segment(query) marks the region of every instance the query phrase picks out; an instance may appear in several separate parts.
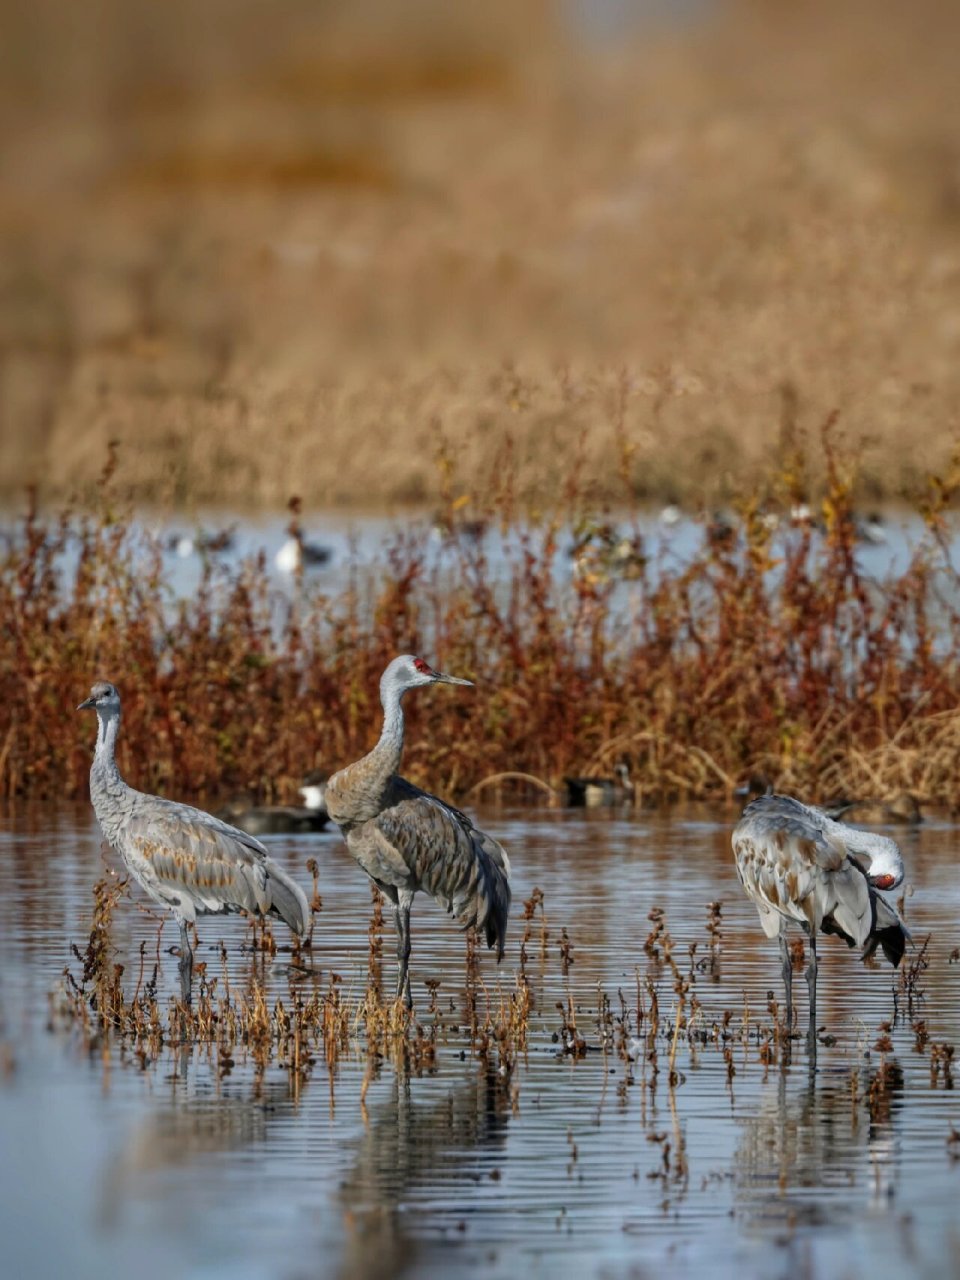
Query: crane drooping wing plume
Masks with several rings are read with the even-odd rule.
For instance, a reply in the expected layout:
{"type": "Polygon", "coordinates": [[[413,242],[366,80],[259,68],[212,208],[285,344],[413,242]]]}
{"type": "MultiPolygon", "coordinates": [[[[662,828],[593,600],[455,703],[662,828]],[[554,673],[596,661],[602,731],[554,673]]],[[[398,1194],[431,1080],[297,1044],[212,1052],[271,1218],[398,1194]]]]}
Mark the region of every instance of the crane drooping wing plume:
{"type": "Polygon", "coordinates": [[[827,836],[812,809],[783,796],[764,796],[749,805],[735,831],[733,841],[737,864],[746,891],[756,904],[767,936],[776,937],[780,928],[779,916],[786,916],[817,931],[829,920],[840,933],[861,945],[867,940],[873,920],[868,881],[863,873],[849,861],[845,850],[827,836]]]}
{"type": "Polygon", "coordinates": [[[874,923],[869,937],[863,951],[863,959],[866,960],[873,956],[879,945],[889,963],[895,968],[898,967],[904,955],[906,942],[911,939],[911,935],[895,907],[882,895],[874,893],[872,897],[875,913],[874,923]]]}
{"type": "Polygon", "coordinates": [[[909,934],[892,904],[870,883],[870,847],[877,844],[888,858],[895,846],[885,838],[866,834],[832,820],[824,811],[786,796],[766,795],[749,804],[734,832],[733,843],[741,881],[756,905],[767,936],[776,937],[783,915],[816,930],[841,936],[851,945],[863,946],[866,959],[880,947],[895,966],[902,957],[909,934]]]}
{"type": "Polygon", "coordinates": [[[195,808],[146,795],[125,828],[127,855],[149,888],[192,921],[198,913],[233,911],[278,915],[295,933],[304,934],[309,927],[309,908],[303,891],[269,856],[258,840],[195,808]]]}
{"type": "Polygon", "coordinates": [[[464,813],[398,777],[392,781],[388,807],[352,835],[363,838],[364,851],[377,854],[388,864],[393,858],[401,861],[395,867],[406,883],[412,878],[419,888],[434,897],[466,927],[474,926],[484,931],[488,947],[497,946],[498,958],[502,957],[511,896],[509,859],[499,842],[477,828],[464,813]]]}

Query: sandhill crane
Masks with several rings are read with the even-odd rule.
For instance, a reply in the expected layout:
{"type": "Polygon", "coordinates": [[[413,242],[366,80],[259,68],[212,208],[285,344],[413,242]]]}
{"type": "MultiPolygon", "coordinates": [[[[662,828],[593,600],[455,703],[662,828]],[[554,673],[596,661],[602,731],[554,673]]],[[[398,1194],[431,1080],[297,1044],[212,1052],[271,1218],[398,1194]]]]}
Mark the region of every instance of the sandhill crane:
{"type": "Polygon", "coordinates": [[[807,975],[809,998],[808,1050],[816,1055],[816,1024],[817,932],[834,933],[844,938],[850,946],[862,944],[864,960],[880,947],[894,968],[900,963],[909,934],[893,905],[879,892],[897,888],[904,876],[903,862],[897,844],[887,836],[861,831],[831,819],[824,811],[780,794],[767,794],[749,803],[733,832],[732,843],[741,884],[757,908],[764,931],[771,938],[779,936],[788,1028],[792,1028],[792,962],[784,925],[790,921],[800,924],[809,938],[810,954],[807,975]]]}
{"type": "Polygon", "coordinates": [[[120,695],[112,683],[98,682],[77,709],[95,709],[98,720],[98,734],[90,781],[92,803],[104,837],[121,858],[131,874],[153,899],[174,912],[180,927],[180,979],[183,1004],[190,1006],[193,957],[187,928],[200,914],[234,912],[281,918],[298,936],[307,933],[311,915],[303,890],[268,856],[264,847],[251,836],[196,808],[134,790],[123,781],[114,758],[121,713],[120,695]]]}
{"type": "Polygon", "coordinates": [[[399,777],[404,731],[402,699],[408,689],[439,683],[470,686],[473,682],[436,671],[421,658],[403,654],[389,663],[380,681],[380,697],[385,717],[379,742],[368,755],[331,776],[326,787],[327,810],[343,832],[349,852],[394,905],[397,934],[398,977],[397,996],[413,1007],[408,971],[410,948],[410,908],[416,891],[426,892],[457,917],[462,926],[484,929],[488,947],[496,946],[498,962],[502,957],[510,899],[510,864],[504,849],[493,839],[475,827],[465,814],[399,777]]]}

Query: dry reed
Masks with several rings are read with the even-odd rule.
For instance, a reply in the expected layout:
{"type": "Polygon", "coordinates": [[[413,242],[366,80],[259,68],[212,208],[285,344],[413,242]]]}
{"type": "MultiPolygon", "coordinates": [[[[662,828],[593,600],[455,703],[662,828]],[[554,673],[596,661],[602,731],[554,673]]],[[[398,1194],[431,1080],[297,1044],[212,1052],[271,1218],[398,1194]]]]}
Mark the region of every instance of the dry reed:
{"type": "MultiPolygon", "coordinates": [[[[476,679],[477,695],[411,699],[406,771],[438,791],[458,794],[507,769],[535,776],[556,791],[567,773],[609,772],[626,759],[639,804],[726,795],[749,773],[762,773],[781,789],[823,799],[913,791],[921,800],[954,803],[960,715],[958,575],[950,562],[948,510],[960,485],[960,467],[930,485],[916,505],[927,529],[905,569],[878,583],[861,570],[852,497],[855,460],[838,451],[829,422],[820,440],[828,478],[816,523],[790,524],[789,510],[808,493],[801,463],[770,476],[762,492],[745,495],[724,537],[707,536],[683,565],[662,554],[623,583],[614,564],[592,561],[586,573],[567,567],[568,528],[606,529],[572,478],[556,513],[521,526],[504,461],[499,498],[483,512],[488,521],[514,528],[502,562],[490,561],[484,542],[456,536],[444,547],[442,574],[427,529],[417,526],[394,535],[368,584],[349,566],[335,597],[297,591],[278,613],[262,558],[231,568],[210,554],[193,597],[175,600],[157,540],[139,531],[107,465],[96,510],[44,515],[31,505],[0,562],[0,697],[9,717],[0,742],[0,793],[9,796],[83,795],[90,756],[89,726],[72,709],[97,675],[119,682],[126,712],[119,759],[129,780],[142,788],[186,798],[247,792],[263,798],[291,796],[299,778],[317,764],[333,769],[367,751],[378,730],[377,683],[385,663],[399,651],[425,651],[449,669],[476,679]]],[[[454,526],[457,497],[446,491],[454,526]]]]}

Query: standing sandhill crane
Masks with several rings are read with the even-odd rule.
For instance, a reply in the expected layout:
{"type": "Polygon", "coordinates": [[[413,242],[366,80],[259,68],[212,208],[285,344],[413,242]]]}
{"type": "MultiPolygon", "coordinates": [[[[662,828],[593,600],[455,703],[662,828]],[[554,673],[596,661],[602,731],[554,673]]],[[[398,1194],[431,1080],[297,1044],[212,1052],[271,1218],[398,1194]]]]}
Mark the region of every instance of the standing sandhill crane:
{"type": "Polygon", "coordinates": [[[806,974],[809,994],[808,1051],[816,1054],[816,1024],[817,932],[834,933],[845,939],[849,946],[862,945],[865,960],[880,947],[893,966],[899,966],[909,934],[894,906],[879,892],[896,888],[903,880],[904,868],[898,845],[888,837],[861,831],[831,819],[824,811],[780,794],[767,794],[749,803],[733,833],[732,843],[740,881],[757,908],[764,931],[771,938],[779,936],[788,1030],[792,1027],[792,963],[784,926],[789,920],[800,924],[809,938],[810,958],[806,974]]]}
{"type": "Polygon", "coordinates": [[[488,948],[496,945],[498,962],[502,957],[511,896],[508,855],[496,841],[474,826],[466,815],[399,776],[405,728],[401,700],[408,689],[438,683],[472,686],[472,681],[438,672],[422,659],[406,654],[391,661],[380,680],[380,697],[385,717],[379,742],[367,756],[332,775],[326,786],[326,802],[329,815],[340,827],[351,854],[394,905],[397,934],[398,978],[396,999],[405,998],[408,1007],[413,1007],[408,971],[410,948],[410,908],[416,891],[428,892],[466,927],[484,928],[488,948]]]}
{"type": "Polygon", "coordinates": [[[91,800],[104,837],[150,897],[174,912],[180,927],[180,979],[183,1004],[190,1006],[193,957],[187,928],[200,914],[234,912],[281,918],[298,936],[307,933],[311,913],[303,890],[273,861],[258,840],[196,808],[134,790],[123,781],[114,758],[121,713],[120,695],[112,683],[98,682],[77,709],[95,709],[98,720],[98,735],[90,779],[91,800]]]}

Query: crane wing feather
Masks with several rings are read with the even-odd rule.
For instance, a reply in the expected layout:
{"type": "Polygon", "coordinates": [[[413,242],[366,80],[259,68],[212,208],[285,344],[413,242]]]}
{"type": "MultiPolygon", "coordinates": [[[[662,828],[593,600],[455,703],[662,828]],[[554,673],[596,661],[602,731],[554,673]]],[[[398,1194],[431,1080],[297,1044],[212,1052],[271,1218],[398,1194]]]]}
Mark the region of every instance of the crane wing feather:
{"type": "Polygon", "coordinates": [[[149,796],[150,804],[141,806],[125,827],[125,849],[136,873],[156,896],[190,920],[200,913],[231,911],[280,915],[296,932],[304,932],[309,924],[309,910],[305,896],[297,884],[269,857],[261,842],[200,810],[149,796]]]}
{"type": "Polygon", "coordinates": [[[372,819],[348,830],[346,837],[351,852],[374,879],[393,888],[428,892],[466,927],[474,925],[486,932],[488,945],[497,945],[501,955],[510,900],[509,859],[497,841],[476,827],[464,813],[398,777],[392,781],[385,807],[372,819]]]}

